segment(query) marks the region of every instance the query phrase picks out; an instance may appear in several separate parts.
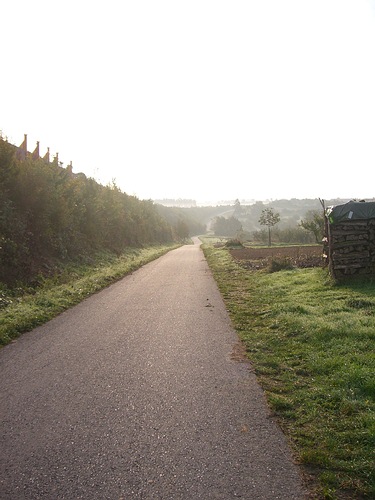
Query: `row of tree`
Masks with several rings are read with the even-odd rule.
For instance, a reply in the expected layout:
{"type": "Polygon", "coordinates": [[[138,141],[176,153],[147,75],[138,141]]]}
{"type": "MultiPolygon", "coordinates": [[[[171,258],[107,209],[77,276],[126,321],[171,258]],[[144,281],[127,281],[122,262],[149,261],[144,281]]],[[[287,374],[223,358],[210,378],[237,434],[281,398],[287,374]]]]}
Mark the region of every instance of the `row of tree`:
{"type": "Polygon", "coordinates": [[[104,250],[119,253],[127,246],[138,246],[169,243],[189,236],[189,224],[176,216],[172,224],[159,212],[159,208],[150,200],[142,201],[121,191],[116,185],[104,186],[82,174],[76,174],[56,164],[28,158],[23,161],[16,160],[16,147],[0,138],[0,282],[9,284],[19,280],[29,280],[45,266],[56,260],[73,260],[80,256],[87,256],[94,252],[104,250]]]}

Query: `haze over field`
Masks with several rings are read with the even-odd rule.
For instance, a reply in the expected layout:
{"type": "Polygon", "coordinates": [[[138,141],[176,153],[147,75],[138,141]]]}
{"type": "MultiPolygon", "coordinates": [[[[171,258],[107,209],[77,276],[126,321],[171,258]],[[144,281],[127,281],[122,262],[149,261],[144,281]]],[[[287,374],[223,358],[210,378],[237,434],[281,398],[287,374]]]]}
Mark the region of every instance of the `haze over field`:
{"type": "Polygon", "coordinates": [[[50,146],[52,155],[59,151],[59,158],[66,166],[71,160],[75,172],[83,172],[105,184],[114,179],[121,189],[140,198],[191,198],[200,202],[236,199],[325,198],[370,198],[374,197],[375,163],[375,64],[375,0],[269,0],[199,0],[90,1],[15,0],[3,2],[1,38],[3,78],[0,84],[0,129],[10,142],[20,145],[26,132],[30,151],[39,139],[41,156],[50,146]]]}

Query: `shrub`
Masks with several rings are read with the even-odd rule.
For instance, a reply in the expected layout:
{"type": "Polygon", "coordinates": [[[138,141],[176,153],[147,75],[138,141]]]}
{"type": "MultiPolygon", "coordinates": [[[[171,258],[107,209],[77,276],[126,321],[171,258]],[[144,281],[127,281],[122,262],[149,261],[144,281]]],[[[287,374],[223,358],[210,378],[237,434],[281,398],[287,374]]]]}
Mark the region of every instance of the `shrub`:
{"type": "Polygon", "coordinates": [[[273,273],[273,272],[277,272],[283,270],[290,270],[294,269],[294,266],[290,258],[286,257],[282,258],[275,258],[271,259],[270,264],[269,262],[268,272],[273,273]]]}
{"type": "Polygon", "coordinates": [[[245,246],[237,239],[231,239],[227,241],[225,245],[228,248],[242,248],[245,246]]]}

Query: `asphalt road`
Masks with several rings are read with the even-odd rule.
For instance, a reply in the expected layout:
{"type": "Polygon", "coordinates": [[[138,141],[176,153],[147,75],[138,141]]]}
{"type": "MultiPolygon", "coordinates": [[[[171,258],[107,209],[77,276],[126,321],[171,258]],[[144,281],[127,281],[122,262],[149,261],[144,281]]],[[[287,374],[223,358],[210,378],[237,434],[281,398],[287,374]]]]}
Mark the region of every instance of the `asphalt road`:
{"type": "Polygon", "coordinates": [[[182,247],[149,264],[44,325],[26,334],[0,351],[0,389],[1,430],[0,453],[0,499],[171,499],[305,499],[298,468],[293,464],[285,438],[269,414],[262,392],[248,362],[239,356],[238,339],[231,326],[222,300],[199,245],[195,244],[182,247]]]}

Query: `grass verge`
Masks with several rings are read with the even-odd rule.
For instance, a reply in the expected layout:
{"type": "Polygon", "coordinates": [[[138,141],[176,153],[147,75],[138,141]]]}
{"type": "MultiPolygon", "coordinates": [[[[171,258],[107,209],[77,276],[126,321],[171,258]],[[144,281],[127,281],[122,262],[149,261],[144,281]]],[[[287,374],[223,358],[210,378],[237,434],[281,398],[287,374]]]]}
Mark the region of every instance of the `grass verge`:
{"type": "Polygon", "coordinates": [[[336,499],[341,498],[375,498],[375,356],[374,351],[375,329],[375,284],[369,283],[336,286],[322,268],[285,270],[278,272],[255,271],[242,268],[231,257],[228,250],[204,244],[203,249],[223,297],[235,328],[243,340],[260,382],[266,393],[270,407],[290,440],[297,458],[306,472],[314,498],[336,499]]]}
{"type": "Polygon", "coordinates": [[[107,253],[94,256],[89,264],[69,264],[58,274],[48,278],[40,277],[37,287],[27,287],[19,285],[17,288],[10,290],[0,285],[0,345],[5,345],[21,334],[35,327],[44,323],[65,310],[81,301],[85,298],[169,251],[178,245],[172,246],[156,246],[139,249],[129,249],[119,256],[107,253]]]}

